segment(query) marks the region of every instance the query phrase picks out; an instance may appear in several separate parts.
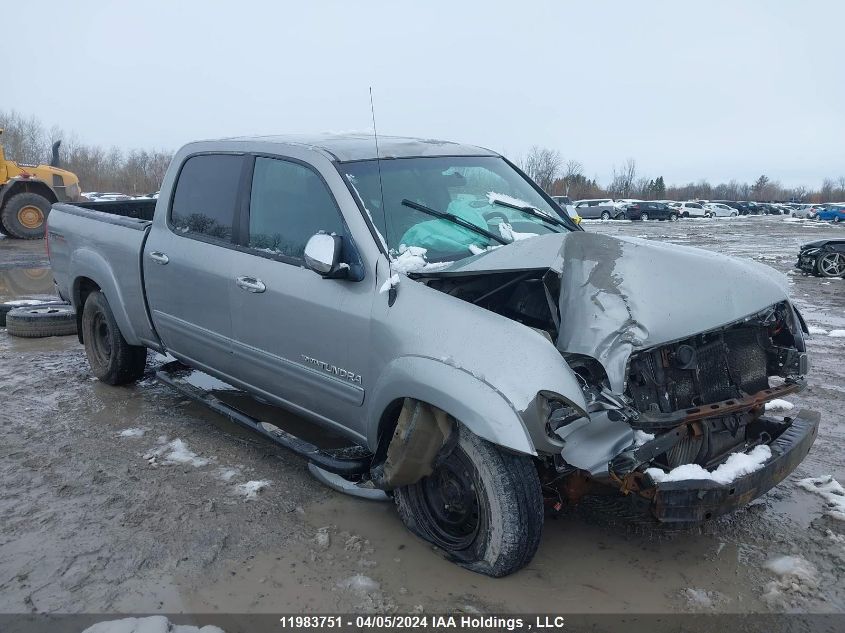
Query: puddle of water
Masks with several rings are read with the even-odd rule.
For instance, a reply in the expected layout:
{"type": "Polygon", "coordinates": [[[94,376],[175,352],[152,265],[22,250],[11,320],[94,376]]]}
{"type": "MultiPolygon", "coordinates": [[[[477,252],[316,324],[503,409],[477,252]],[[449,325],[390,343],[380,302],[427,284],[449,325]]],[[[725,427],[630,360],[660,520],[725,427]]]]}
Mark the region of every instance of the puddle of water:
{"type": "Polygon", "coordinates": [[[56,298],[51,268],[14,268],[0,271],[0,301],[28,298],[56,298]]]}

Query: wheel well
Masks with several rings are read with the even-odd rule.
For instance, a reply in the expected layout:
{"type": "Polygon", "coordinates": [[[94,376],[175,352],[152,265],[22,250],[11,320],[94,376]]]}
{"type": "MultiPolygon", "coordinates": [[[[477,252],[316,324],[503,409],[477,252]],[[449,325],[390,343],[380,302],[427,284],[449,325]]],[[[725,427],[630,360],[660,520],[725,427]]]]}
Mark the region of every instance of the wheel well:
{"type": "Polygon", "coordinates": [[[78,338],[80,343],[84,343],[82,325],[82,315],[85,303],[89,295],[93,292],[102,290],[92,279],[85,277],[80,277],[74,282],[73,297],[73,302],[76,307],[76,315],[78,338]]]}
{"type": "Polygon", "coordinates": [[[18,180],[8,184],[8,190],[3,192],[2,200],[0,203],[0,207],[5,206],[5,203],[15,195],[22,193],[34,193],[40,195],[45,198],[52,204],[58,201],[56,194],[48,185],[41,181],[30,181],[18,180]]]}
{"type": "Polygon", "coordinates": [[[380,418],[378,428],[378,444],[374,456],[374,463],[378,463],[386,457],[387,450],[393,435],[405,398],[397,398],[388,404],[380,418]]]}

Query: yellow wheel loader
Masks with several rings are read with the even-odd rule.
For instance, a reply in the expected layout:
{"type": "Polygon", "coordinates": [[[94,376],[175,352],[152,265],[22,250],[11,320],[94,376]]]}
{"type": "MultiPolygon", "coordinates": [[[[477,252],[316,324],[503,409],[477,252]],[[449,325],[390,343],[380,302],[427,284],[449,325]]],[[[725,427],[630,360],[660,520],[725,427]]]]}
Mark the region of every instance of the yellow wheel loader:
{"type": "Polygon", "coordinates": [[[81,199],[81,190],[78,178],[75,174],[59,167],[59,148],[61,141],[53,143],[51,165],[29,165],[7,160],[0,142],[0,232],[15,238],[26,239],[36,239],[44,236],[47,217],[53,203],[77,201],[81,199]]]}

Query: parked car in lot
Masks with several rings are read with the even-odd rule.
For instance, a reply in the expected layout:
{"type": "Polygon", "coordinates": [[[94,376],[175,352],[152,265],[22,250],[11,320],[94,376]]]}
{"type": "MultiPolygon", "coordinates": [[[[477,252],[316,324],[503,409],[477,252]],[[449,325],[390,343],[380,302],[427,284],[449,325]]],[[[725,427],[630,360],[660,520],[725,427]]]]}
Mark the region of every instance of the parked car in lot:
{"type": "Polygon", "coordinates": [[[845,277],[845,239],[828,239],[807,243],[800,247],[796,268],[811,274],[822,277],[845,277]]]}
{"type": "Polygon", "coordinates": [[[815,218],[816,212],[816,206],[809,204],[799,204],[794,206],[790,214],[794,218],[810,219],[815,218]]]}
{"type": "Polygon", "coordinates": [[[735,209],[725,204],[712,202],[703,205],[706,217],[734,217],[738,216],[738,210],[735,209]]]}
{"type": "Polygon", "coordinates": [[[785,281],[763,264],[670,244],[586,232],[559,215],[550,197],[497,154],[481,148],[429,140],[384,138],[379,161],[371,136],[257,137],[190,143],[174,155],[157,200],[53,205],[47,236],[50,261],[59,294],[73,304],[91,371],[100,381],[117,386],[143,377],[148,348],[178,358],[157,372],[160,379],[350,484],[389,491],[407,528],[470,570],[498,577],[525,566],[537,551],[544,519],[544,497],[573,503],[589,491],[624,495],[661,522],[700,522],[736,509],[774,487],[804,459],[817,433],[820,414],[805,409],[783,419],[764,416],[764,402],[802,390],[808,367],[802,318],[789,298],[785,281]],[[340,453],[315,446],[278,428],[279,420],[259,420],[179,378],[193,367],[346,438],[351,446],[340,453]],[[682,473],[719,468],[732,455],[746,466],[718,479],[682,473]]]}
{"type": "Polygon", "coordinates": [[[583,199],[575,202],[575,212],[582,218],[607,220],[614,219],[621,219],[625,218],[625,210],[622,205],[616,204],[614,200],[610,199],[583,199]]]}
{"type": "Polygon", "coordinates": [[[674,202],[669,204],[670,207],[674,208],[680,217],[695,217],[702,218],[706,217],[705,209],[700,203],[694,202],[674,202]]]}
{"type": "Polygon", "coordinates": [[[835,204],[826,206],[818,211],[816,214],[816,219],[824,221],[840,222],[845,221],[845,205],[835,204]]]}
{"type": "Polygon", "coordinates": [[[778,205],[771,203],[757,203],[757,206],[763,214],[770,215],[782,215],[782,210],[778,205]]]}
{"type": "Polygon", "coordinates": [[[580,224],[582,217],[577,212],[574,205],[568,196],[552,196],[552,198],[567,214],[576,224],[580,224]]]}
{"type": "Polygon", "coordinates": [[[650,201],[644,201],[629,204],[626,211],[628,219],[635,220],[647,220],[651,219],[677,221],[678,217],[677,211],[665,203],[650,201]]]}

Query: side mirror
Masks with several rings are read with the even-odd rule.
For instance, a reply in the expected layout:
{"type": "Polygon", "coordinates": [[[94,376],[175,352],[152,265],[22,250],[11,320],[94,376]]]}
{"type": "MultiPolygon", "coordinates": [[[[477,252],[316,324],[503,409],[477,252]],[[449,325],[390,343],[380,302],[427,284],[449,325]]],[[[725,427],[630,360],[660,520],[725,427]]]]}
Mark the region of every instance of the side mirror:
{"type": "Polygon", "coordinates": [[[319,233],[312,236],[307,242],[304,253],[305,263],[307,267],[325,278],[345,278],[349,272],[349,266],[340,261],[342,248],[342,237],[333,234],[319,233]]]}

